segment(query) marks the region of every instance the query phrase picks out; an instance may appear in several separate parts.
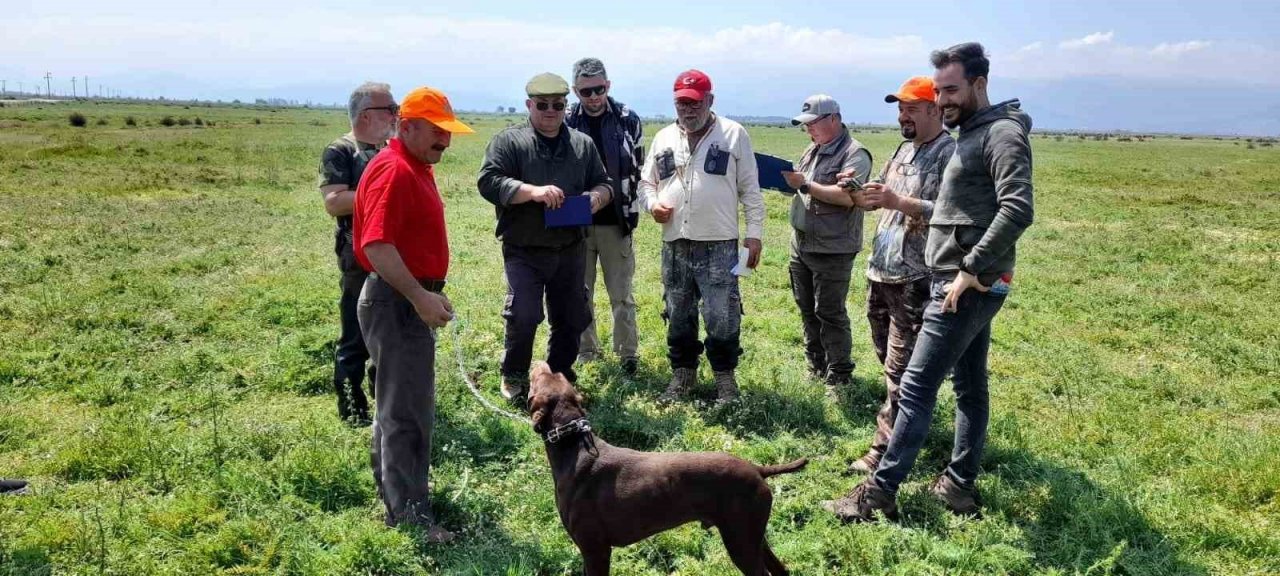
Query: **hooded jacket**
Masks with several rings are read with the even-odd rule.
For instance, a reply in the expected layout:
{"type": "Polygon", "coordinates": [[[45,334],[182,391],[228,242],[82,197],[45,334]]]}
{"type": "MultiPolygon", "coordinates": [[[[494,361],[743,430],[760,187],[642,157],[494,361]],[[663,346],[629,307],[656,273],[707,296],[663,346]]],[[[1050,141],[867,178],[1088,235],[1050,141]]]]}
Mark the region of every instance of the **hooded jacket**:
{"type": "Polygon", "coordinates": [[[955,150],[943,174],[938,197],[935,203],[925,253],[926,265],[935,272],[963,270],[977,276],[984,285],[989,285],[1003,274],[1014,270],[1016,256],[1015,243],[1033,220],[1032,158],[1028,134],[1032,125],[1031,118],[1021,110],[1018,100],[1014,99],[981,109],[960,126],[955,150]]]}

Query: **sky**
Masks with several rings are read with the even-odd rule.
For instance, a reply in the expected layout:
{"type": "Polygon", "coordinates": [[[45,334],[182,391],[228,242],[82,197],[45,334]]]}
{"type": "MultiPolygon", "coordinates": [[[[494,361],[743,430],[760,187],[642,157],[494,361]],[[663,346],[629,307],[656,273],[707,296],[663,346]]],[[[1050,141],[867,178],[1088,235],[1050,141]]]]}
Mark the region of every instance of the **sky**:
{"type": "Polygon", "coordinates": [[[321,103],[344,102],[351,89],[364,80],[388,81],[397,95],[424,84],[445,90],[458,109],[488,111],[500,105],[522,108],[527,78],[547,70],[568,77],[574,60],[587,55],[603,59],[613,83],[612,94],[646,116],[672,115],[671,83],[680,71],[697,67],[712,76],[718,112],[730,115],[793,116],[810,93],[828,93],[840,101],[847,122],[889,124],[897,112],[882,99],[910,75],[931,74],[929,51],[965,41],[982,41],[991,57],[990,93],[993,102],[1017,96],[1040,128],[1280,135],[1280,42],[1272,27],[1280,20],[1280,2],[1077,1],[1073,2],[822,2],[805,0],[712,2],[649,0],[639,3],[526,3],[474,0],[449,4],[400,0],[361,3],[314,0],[304,3],[227,0],[198,3],[140,0],[18,2],[0,18],[0,76],[7,90],[43,85],[45,72],[52,73],[54,92],[70,93],[72,76],[89,76],[91,93],[101,85],[133,96],[232,100],[276,97],[321,103]]]}

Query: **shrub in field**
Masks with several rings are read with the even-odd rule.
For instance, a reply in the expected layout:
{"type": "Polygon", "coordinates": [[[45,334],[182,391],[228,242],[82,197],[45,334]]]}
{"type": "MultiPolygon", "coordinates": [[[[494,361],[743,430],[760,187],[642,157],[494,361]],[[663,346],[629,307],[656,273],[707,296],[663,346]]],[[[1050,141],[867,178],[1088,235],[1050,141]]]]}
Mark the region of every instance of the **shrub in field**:
{"type": "Polygon", "coordinates": [[[108,122],[106,118],[100,118],[96,123],[96,125],[100,126],[104,126],[108,124],[108,122]]]}
{"type": "Polygon", "coordinates": [[[184,117],[178,119],[178,125],[183,126],[188,126],[191,124],[191,120],[188,119],[184,117]]]}
{"type": "Polygon", "coordinates": [[[127,126],[136,126],[137,124],[135,117],[131,116],[126,116],[123,123],[127,126]]]}
{"type": "Polygon", "coordinates": [[[260,118],[255,118],[254,117],[253,122],[255,125],[259,125],[262,123],[260,118]]]}
{"type": "Polygon", "coordinates": [[[201,118],[197,116],[193,121],[196,126],[203,126],[204,122],[201,118]]]}
{"type": "Polygon", "coordinates": [[[76,127],[84,127],[87,125],[87,121],[86,117],[82,114],[78,112],[74,112],[69,115],[69,122],[71,126],[76,127]]]}
{"type": "Polygon", "coordinates": [[[1254,149],[1256,148],[1253,142],[1248,142],[1246,148],[1249,149],[1254,149]]]}
{"type": "Polygon", "coordinates": [[[176,126],[177,122],[172,116],[165,115],[160,121],[161,125],[168,127],[176,126]]]}

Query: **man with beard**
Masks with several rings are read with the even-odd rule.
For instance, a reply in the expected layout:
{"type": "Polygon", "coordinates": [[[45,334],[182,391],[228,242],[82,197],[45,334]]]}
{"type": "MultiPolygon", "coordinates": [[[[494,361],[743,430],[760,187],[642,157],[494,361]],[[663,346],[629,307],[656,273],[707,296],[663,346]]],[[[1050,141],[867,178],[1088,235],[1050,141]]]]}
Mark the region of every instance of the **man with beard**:
{"type": "MultiPolygon", "coordinates": [[[[593,302],[597,259],[601,269],[612,312],[613,328],[613,348],[625,373],[634,375],[638,362],[638,329],[636,323],[636,306],[632,290],[635,267],[632,233],[638,222],[638,215],[633,208],[642,150],[643,135],[641,120],[636,113],[609,95],[611,85],[602,62],[595,58],[584,58],[574,64],[572,80],[579,101],[570,108],[566,116],[567,125],[590,136],[615,186],[615,194],[609,206],[593,215],[592,225],[587,229],[585,278],[588,302],[593,302]]],[[[600,342],[594,319],[583,332],[578,362],[594,361],[600,355],[600,342]]]]}
{"type": "Polygon", "coordinates": [[[501,130],[489,143],[478,179],[479,194],[494,205],[497,218],[496,234],[501,240],[508,291],[502,314],[506,322],[504,355],[501,364],[501,393],[507,400],[520,405],[528,391],[528,376],[537,329],[542,322],[544,297],[550,328],[547,362],[554,372],[563,373],[573,382],[577,379],[573,368],[583,331],[592,320],[585,282],[586,253],[583,227],[547,227],[546,210],[561,208],[567,197],[589,195],[592,214],[611,204],[613,184],[590,137],[563,124],[569,86],[563,78],[549,72],[533,77],[526,86],[529,122],[501,130]]]}
{"type": "Polygon", "coordinates": [[[899,410],[888,446],[875,471],[845,497],[826,505],[844,521],[873,521],[878,511],[891,520],[897,517],[896,493],[913,465],[928,432],[939,387],[949,371],[953,371],[953,386],[956,396],[955,437],[952,456],[946,470],[930,485],[930,492],[955,514],[978,515],[981,509],[976,483],[985,443],[989,411],[987,361],[991,337],[991,323],[1009,293],[1014,273],[1017,240],[1033,220],[1032,160],[1029,139],[1031,121],[1015,99],[990,106],[987,93],[989,62],[981,44],[965,43],[932,53],[935,89],[945,125],[960,129],[954,153],[944,170],[925,248],[925,262],[932,273],[930,296],[914,352],[901,379],[899,410]]]}
{"type": "Polygon", "coordinates": [[[741,203],[746,221],[744,246],[748,251],[747,267],[755,268],[761,258],[764,208],[750,136],[740,124],[712,113],[713,97],[711,79],[698,70],[688,70],[675,78],[674,99],[677,121],[657,132],[642,171],[640,192],[645,208],[663,228],[662,272],[669,358],[674,376],[660,399],[667,402],[685,398],[695,384],[698,364],[704,346],[698,337],[698,313],[700,300],[707,333],[705,349],[714,374],[719,404],[734,401],[739,395],[735,372],[742,351],[739,344],[742,307],[737,277],[731,272],[738,260],[738,207],[741,203]]]}
{"type": "Polygon", "coordinates": [[[877,428],[869,451],[849,466],[850,471],[866,474],[875,470],[888,446],[898,409],[899,387],[903,372],[912,354],[929,294],[929,269],[925,266],[924,249],[927,231],[942,174],[955,148],[955,142],[943,127],[931,77],[917,76],[907,80],[897,93],[885,96],[886,103],[897,103],[901,134],[905,139],[882,171],[881,182],[867,183],[861,194],[870,207],[885,209],[880,215],[866,272],[868,283],[867,313],[874,350],[883,366],[886,398],[877,416],[877,428]]]}
{"type": "Polygon", "coordinates": [[[796,171],[783,173],[788,185],[798,190],[791,203],[790,218],[793,229],[789,269],[792,292],[802,319],[805,347],[810,373],[824,381],[833,396],[839,387],[849,384],[855,365],[851,357],[851,329],[845,302],[849,287],[854,259],[862,245],[864,211],[855,204],[854,195],[838,184],[842,174],[863,184],[868,181],[872,163],[871,153],[851,135],[843,123],[838,102],[824,94],[818,94],[805,99],[800,115],[792,119],[792,125],[802,125],[813,141],[802,155],[796,171]]]}
{"type": "Polygon", "coordinates": [[[401,109],[397,137],[369,163],[354,202],[353,239],[356,262],[369,273],[358,302],[358,321],[378,375],[375,420],[372,433],[371,462],[377,491],[385,506],[387,526],[405,524],[418,527],[427,542],[451,541],[455,535],[436,524],[429,500],[430,455],[435,406],[435,331],[453,318],[453,309],[443,290],[450,259],[443,203],[435,182],[434,167],[450,144],[452,134],[471,134],[473,129],[458,121],[445,94],[424,86],[407,93],[401,109]]]}
{"type": "MultiPolygon", "coordinates": [[[[370,422],[368,402],[362,388],[369,353],[361,334],[356,311],[357,302],[367,274],[356,262],[352,245],[352,213],[356,189],[367,164],[394,133],[398,108],[387,83],[365,82],[351,93],[348,108],[351,131],[330,143],[323,153],[320,165],[320,188],[326,212],[336,219],[334,249],[341,274],[339,307],[341,328],[335,351],[333,380],[340,418],[352,425],[367,426],[370,422]]],[[[371,396],[374,392],[375,370],[371,365],[368,372],[371,396]]]]}

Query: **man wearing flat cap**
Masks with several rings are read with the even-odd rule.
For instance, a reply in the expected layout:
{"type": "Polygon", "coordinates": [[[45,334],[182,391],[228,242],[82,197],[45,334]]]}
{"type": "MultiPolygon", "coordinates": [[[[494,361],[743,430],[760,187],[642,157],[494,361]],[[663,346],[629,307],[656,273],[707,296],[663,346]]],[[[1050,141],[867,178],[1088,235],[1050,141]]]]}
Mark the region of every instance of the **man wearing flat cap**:
{"type": "Polygon", "coordinates": [[[386,509],[386,524],[392,526],[403,524],[420,527],[423,538],[432,543],[453,540],[454,534],[436,524],[430,505],[429,472],[435,405],[435,330],[453,319],[452,307],[443,290],[450,259],[443,203],[435,182],[433,165],[440,161],[454,134],[471,134],[473,129],[458,121],[445,94],[423,86],[407,94],[400,108],[397,136],[366,167],[354,200],[353,239],[356,260],[368,274],[357,307],[359,325],[378,375],[371,455],[375,484],[386,509]]]}
{"type": "Polygon", "coordinates": [[[849,173],[858,184],[868,181],[872,163],[871,153],[851,135],[843,123],[838,102],[824,94],[817,94],[805,99],[800,114],[791,120],[793,125],[802,126],[812,141],[800,158],[796,172],[783,173],[789,185],[798,190],[791,203],[790,220],[793,230],[789,268],[792,291],[802,319],[806,357],[811,374],[824,381],[833,396],[840,387],[850,383],[855,365],[851,355],[851,326],[845,303],[850,283],[854,259],[861,248],[864,212],[855,202],[856,195],[839,185],[840,173],[849,173]]]}
{"type": "Polygon", "coordinates": [[[477,181],[480,194],[495,206],[497,222],[495,234],[501,240],[508,291],[502,314],[505,320],[505,344],[501,367],[503,397],[519,405],[528,393],[528,376],[537,329],[543,320],[544,303],[550,326],[547,362],[553,372],[563,373],[572,381],[577,379],[573,367],[578,354],[581,335],[592,319],[585,281],[585,228],[591,224],[589,217],[582,225],[548,225],[548,212],[566,207],[567,198],[587,195],[592,215],[612,202],[612,182],[590,136],[567,127],[564,122],[569,85],[563,78],[549,72],[535,76],[526,84],[528,123],[503,129],[490,140],[477,181]]]}

